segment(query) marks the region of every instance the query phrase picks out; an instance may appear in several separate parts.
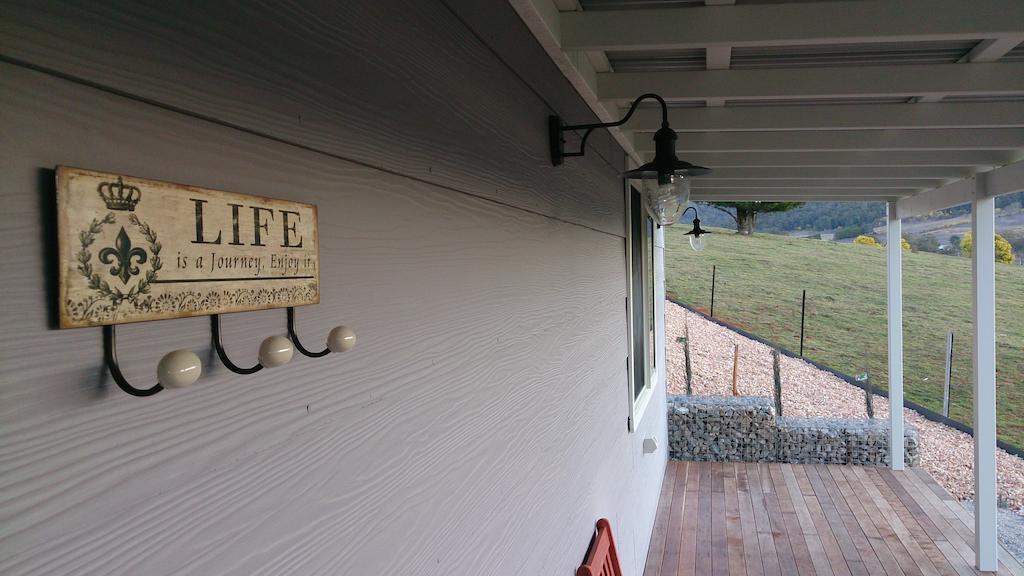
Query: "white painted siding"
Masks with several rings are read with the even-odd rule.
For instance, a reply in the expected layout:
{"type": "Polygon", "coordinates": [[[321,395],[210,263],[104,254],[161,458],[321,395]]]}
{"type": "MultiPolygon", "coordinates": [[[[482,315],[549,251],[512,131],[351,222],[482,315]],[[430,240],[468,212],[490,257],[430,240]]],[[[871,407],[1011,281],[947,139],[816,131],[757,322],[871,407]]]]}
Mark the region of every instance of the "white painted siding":
{"type": "MultiPolygon", "coordinates": [[[[584,555],[594,520],[607,515],[614,525],[627,575],[641,575],[665,463],[664,387],[660,384],[637,434],[627,434],[626,277],[620,152],[603,136],[585,157],[556,170],[546,165],[544,119],[552,111],[585,118],[585,108],[503,1],[485,11],[473,3],[366,2],[317,7],[295,2],[267,11],[165,6],[11,3],[3,20],[0,77],[0,243],[7,270],[0,284],[6,299],[0,361],[0,574],[404,575],[571,574],[584,555]],[[350,324],[360,336],[357,350],[242,377],[218,367],[204,318],[145,323],[119,329],[120,357],[129,379],[149,385],[161,354],[183,347],[200,352],[206,373],[194,388],[139,400],[119,392],[103,371],[99,329],[53,330],[52,167],[58,163],[316,203],[320,211],[322,305],[299,309],[299,333],[311,347],[336,323],[350,324]],[[663,449],[643,456],[640,441],[653,433],[663,449]]],[[[283,310],[225,316],[225,341],[239,363],[253,362],[261,338],[285,331],[283,310]]]]}

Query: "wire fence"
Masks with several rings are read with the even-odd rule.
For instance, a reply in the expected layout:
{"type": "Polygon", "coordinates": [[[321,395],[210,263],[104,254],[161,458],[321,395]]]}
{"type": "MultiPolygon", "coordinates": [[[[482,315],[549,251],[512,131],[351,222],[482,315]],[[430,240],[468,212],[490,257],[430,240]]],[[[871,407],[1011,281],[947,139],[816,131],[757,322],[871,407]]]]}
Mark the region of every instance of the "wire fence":
{"type": "MultiPolygon", "coordinates": [[[[703,317],[707,320],[733,331],[746,338],[759,342],[788,357],[800,359],[862,390],[888,398],[888,390],[873,385],[870,378],[853,376],[811,359],[805,357],[778,344],[729,323],[719,318],[712,318],[706,311],[669,297],[669,301],[703,317]]],[[[930,408],[905,398],[903,407],[916,411],[926,419],[946,425],[973,436],[973,428],[967,424],[944,415],[930,408]]],[[[1003,440],[997,440],[997,446],[1011,454],[1024,458],[1024,449],[1003,440]]],[[[786,391],[780,387],[780,379],[777,374],[775,378],[776,386],[775,396],[777,401],[786,391]]],[[[687,369],[687,386],[691,377],[687,369]]],[[[677,344],[685,344],[683,338],[677,344]]]]}
{"type": "MultiPolygon", "coordinates": [[[[884,285],[873,301],[851,303],[852,295],[844,295],[842,289],[827,285],[828,279],[794,291],[793,282],[784,287],[765,287],[761,297],[752,297],[758,292],[749,285],[750,276],[734,273],[729,266],[712,265],[701,283],[697,275],[684,294],[670,293],[669,299],[724,326],[825,370],[862,389],[869,380],[875,393],[888,397],[886,309],[884,285]]],[[[904,317],[904,374],[905,405],[926,417],[970,434],[973,397],[970,346],[970,324],[950,322],[952,329],[910,326],[904,317]]],[[[1024,456],[1024,452],[1004,437],[998,444],[1009,452],[1024,456]]],[[[930,313],[915,304],[910,320],[930,313]]]]}

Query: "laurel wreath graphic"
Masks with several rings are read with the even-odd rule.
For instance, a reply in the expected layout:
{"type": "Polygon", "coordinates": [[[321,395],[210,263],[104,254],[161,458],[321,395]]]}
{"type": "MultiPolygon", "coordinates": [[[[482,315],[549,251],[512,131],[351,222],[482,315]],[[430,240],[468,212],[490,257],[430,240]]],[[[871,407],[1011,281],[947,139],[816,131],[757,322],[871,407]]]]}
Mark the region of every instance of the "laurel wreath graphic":
{"type": "Polygon", "coordinates": [[[135,214],[129,215],[129,221],[138,227],[149,244],[151,268],[146,272],[146,276],[134,289],[136,298],[140,295],[149,293],[149,286],[157,278],[157,273],[162,267],[162,262],[159,256],[162,246],[158,240],[156,233],[148,224],[141,222],[135,214]]]}
{"type": "Polygon", "coordinates": [[[134,214],[129,215],[129,222],[138,228],[148,243],[151,265],[144,278],[126,292],[122,292],[119,288],[113,287],[97,273],[93,269],[90,247],[95,242],[96,236],[102,232],[104,225],[116,223],[116,218],[113,212],[109,212],[101,219],[93,219],[88,228],[79,232],[81,249],[76,255],[78,262],[77,270],[87,281],[89,288],[100,294],[100,300],[107,299],[115,307],[126,301],[136,304],[139,297],[149,293],[152,282],[156,280],[158,271],[162,268],[162,262],[159,255],[162,248],[156,233],[147,223],[143,222],[134,214]]]}
{"type": "Polygon", "coordinates": [[[226,307],[248,309],[254,306],[279,305],[312,302],[318,299],[318,286],[316,282],[279,288],[240,288],[203,291],[185,290],[152,294],[151,288],[162,268],[161,252],[162,246],[155,231],[135,214],[129,214],[128,219],[146,241],[149,267],[134,286],[124,291],[106,280],[102,269],[98,271],[93,267],[93,253],[97,239],[107,226],[119,222],[112,210],[102,217],[92,219],[91,223],[77,234],[81,248],[75,255],[77,262],[77,272],[86,282],[91,294],[81,299],[67,299],[65,305],[71,316],[77,320],[92,323],[114,320],[124,313],[148,313],[169,317],[178,312],[209,313],[226,307]]]}

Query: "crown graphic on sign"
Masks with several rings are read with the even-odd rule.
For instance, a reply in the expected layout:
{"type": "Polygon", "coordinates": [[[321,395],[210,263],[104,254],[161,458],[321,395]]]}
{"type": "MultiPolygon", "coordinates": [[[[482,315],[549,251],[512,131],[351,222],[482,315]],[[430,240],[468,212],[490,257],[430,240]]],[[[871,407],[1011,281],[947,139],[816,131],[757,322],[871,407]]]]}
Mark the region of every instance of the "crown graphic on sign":
{"type": "Polygon", "coordinates": [[[141,191],[137,187],[124,184],[122,177],[118,177],[117,182],[104,182],[98,185],[97,191],[107,206],[110,210],[132,211],[141,198],[141,191]]]}

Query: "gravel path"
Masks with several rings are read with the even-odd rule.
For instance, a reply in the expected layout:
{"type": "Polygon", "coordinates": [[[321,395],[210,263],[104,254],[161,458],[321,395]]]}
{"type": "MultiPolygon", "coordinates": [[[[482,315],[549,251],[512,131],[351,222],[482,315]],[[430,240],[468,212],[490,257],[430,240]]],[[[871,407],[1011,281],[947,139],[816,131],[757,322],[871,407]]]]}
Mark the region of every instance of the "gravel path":
{"type": "MultiPolygon", "coordinates": [[[[997,533],[1000,542],[1017,560],[1024,560],[1024,516],[1015,513],[1009,509],[999,508],[997,515],[997,524],[998,528],[997,533]]],[[[974,510],[974,501],[963,501],[962,505],[973,514],[974,510]]]]}
{"type": "MultiPolygon", "coordinates": [[[[771,350],[768,346],[744,337],[670,302],[666,302],[666,325],[668,393],[685,395],[685,373],[683,348],[677,341],[687,326],[691,337],[691,359],[694,395],[731,395],[731,387],[734,343],[740,345],[738,390],[741,395],[772,396],[772,367],[771,350]]],[[[786,416],[843,418],[866,418],[864,391],[830,374],[800,360],[782,356],[783,412],[786,416]]],[[[928,420],[916,412],[904,409],[905,421],[917,428],[921,437],[922,466],[955,497],[961,500],[973,500],[973,438],[959,431],[928,420]]],[[[999,497],[1015,511],[1024,508],[1024,460],[997,449],[997,481],[999,497]]],[[[874,403],[876,418],[888,418],[888,398],[875,395],[874,403]]]]}

